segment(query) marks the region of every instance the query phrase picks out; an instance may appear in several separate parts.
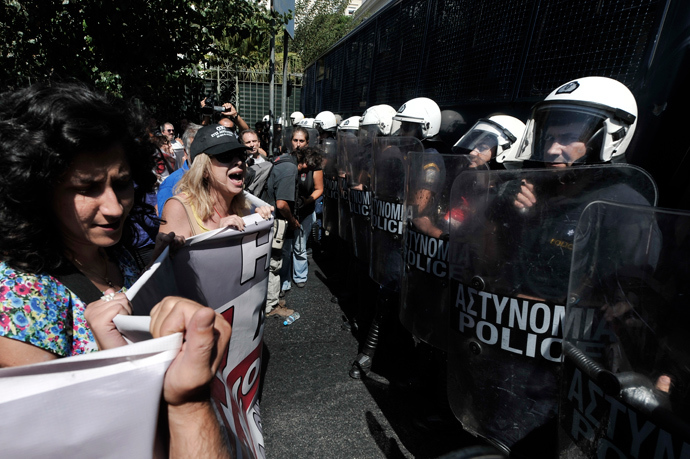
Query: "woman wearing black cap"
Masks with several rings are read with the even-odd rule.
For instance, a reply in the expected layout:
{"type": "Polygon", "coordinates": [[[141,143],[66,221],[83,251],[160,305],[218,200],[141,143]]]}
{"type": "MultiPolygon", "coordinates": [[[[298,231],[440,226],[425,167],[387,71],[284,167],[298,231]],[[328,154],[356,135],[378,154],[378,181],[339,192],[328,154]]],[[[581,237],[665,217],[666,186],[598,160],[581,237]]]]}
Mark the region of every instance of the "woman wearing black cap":
{"type": "MultiPolygon", "coordinates": [[[[245,229],[242,216],[251,213],[250,206],[243,193],[243,185],[247,147],[239,143],[232,132],[222,126],[215,124],[206,126],[199,130],[191,147],[191,167],[177,185],[175,196],[167,201],[163,210],[160,230],[163,234],[172,232],[186,237],[223,227],[231,226],[241,231],[245,229]]],[[[262,206],[255,210],[266,219],[270,218],[271,206],[262,206]]]]}

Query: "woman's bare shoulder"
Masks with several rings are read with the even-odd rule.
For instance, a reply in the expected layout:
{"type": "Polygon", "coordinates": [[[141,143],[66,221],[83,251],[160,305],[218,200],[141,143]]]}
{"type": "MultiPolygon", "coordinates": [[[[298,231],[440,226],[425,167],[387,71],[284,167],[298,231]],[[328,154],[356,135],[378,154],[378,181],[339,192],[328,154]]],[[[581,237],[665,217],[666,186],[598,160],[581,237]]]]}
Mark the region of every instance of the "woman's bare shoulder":
{"type": "Polygon", "coordinates": [[[165,202],[161,216],[162,221],[159,231],[166,233],[173,232],[178,235],[189,237],[191,236],[191,230],[186,207],[186,196],[181,193],[170,198],[165,202]]]}

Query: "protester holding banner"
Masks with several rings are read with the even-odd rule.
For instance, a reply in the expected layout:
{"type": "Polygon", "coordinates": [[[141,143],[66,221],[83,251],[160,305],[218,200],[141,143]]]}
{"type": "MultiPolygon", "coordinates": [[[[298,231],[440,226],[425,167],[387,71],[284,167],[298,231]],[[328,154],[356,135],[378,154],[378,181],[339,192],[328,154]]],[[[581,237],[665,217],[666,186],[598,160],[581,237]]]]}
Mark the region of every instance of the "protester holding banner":
{"type": "MultiPolygon", "coordinates": [[[[163,208],[161,233],[173,233],[186,237],[223,227],[230,226],[240,230],[244,229],[243,216],[250,213],[250,207],[243,194],[243,182],[246,165],[247,147],[238,142],[233,133],[220,125],[213,124],[199,129],[191,146],[190,156],[192,164],[189,171],[180,181],[176,189],[177,195],[167,201],[163,208]]],[[[270,218],[271,208],[266,205],[255,210],[266,219],[270,218]]]]}
{"type": "MultiPolygon", "coordinates": [[[[251,148],[239,143],[231,132],[219,125],[209,125],[198,130],[190,150],[191,167],[176,188],[177,194],[164,205],[161,233],[171,232],[188,237],[226,227],[234,228],[239,231],[221,231],[212,246],[223,251],[221,256],[209,248],[194,250],[204,245],[199,239],[192,245],[179,250],[188,250],[182,278],[186,280],[204,278],[203,282],[189,282],[184,296],[196,299],[221,314],[232,325],[232,340],[224,353],[223,364],[211,388],[212,399],[229,442],[237,453],[237,457],[259,457],[256,452],[263,448],[264,443],[260,425],[261,420],[258,393],[261,379],[259,375],[246,379],[254,365],[261,366],[261,352],[263,348],[263,316],[261,312],[264,307],[268,273],[261,270],[246,269],[241,260],[266,259],[269,252],[268,233],[271,222],[261,221],[270,219],[272,209],[243,190],[247,153],[251,148]],[[258,215],[251,215],[250,200],[254,200],[258,215]],[[256,239],[261,224],[267,226],[261,231],[263,244],[256,239]],[[242,379],[241,390],[237,389],[237,381],[242,379]],[[254,222],[245,228],[245,220],[254,222]]],[[[253,269],[257,263],[250,263],[253,269]]]]}
{"type": "MultiPolygon", "coordinates": [[[[155,217],[155,210],[143,200],[156,184],[153,167],[153,146],[146,139],[144,118],[123,103],[78,84],[39,85],[0,96],[0,151],[5,161],[5,171],[0,177],[0,319],[0,367],[26,365],[127,344],[113,323],[114,315],[131,313],[131,307],[124,292],[134,281],[139,270],[130,254],[135,242],[134,222],[145,216],[155,217]]],[[[206,457],[227,457],[206,391],[219,363],[210,354],[221,355],[229,340],[230,328],[225,320],[197,303],[179,298],[166,298],[154,309],[152,331],[155,337],[189,329],[185,345],[172,364],[164,382],[164,398],[168,403],[171,456],[188,457],[207,447],[213,449],[206,457]]],[[[159,242],[170,242],[175,235],[159,236],[159,242]]]]}
{"type": "MultiPolygon", "coordinates": [[[[144,195],[154,189],[156,177],[152,174],[153,145],[135,140],[145,132],[137,132],[136,122],[124,104],[112,103],[104,96],[77,85],[50,86],[35,86],[2,96],[0,111],[0,144],[7,169],[0,180],[0,219],[3,230],[0,244],[2,256],[0,287],[3,296],[0,335],[2,359],[23,357],[13,363],[30,362],[83,353],[125,344],[112,324],[112,317],[119,312],[127,313],[129,308],[123,292],[135,281],[139,270],[130,254],[134,235],[134,222],[146,215],[155,215],[152,207],[144,202],[144,195]]],[[[10,361],[2,361],[0,365],[11,365],[10,361]]]]}

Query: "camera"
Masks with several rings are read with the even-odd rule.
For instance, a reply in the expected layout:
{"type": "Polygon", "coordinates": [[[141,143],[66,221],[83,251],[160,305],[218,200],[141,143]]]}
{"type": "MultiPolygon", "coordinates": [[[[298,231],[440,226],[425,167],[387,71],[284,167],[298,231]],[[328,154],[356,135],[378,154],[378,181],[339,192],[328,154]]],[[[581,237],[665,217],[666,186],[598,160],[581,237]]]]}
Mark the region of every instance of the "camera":
{"type": "Polygon", "coordinates": [[[205,106],[201,108],[202,115],[211,115],[215,112],[219,113],[227,110],[221,105],[215,105],[215,97],[211,95],[206,97],[204,103],[205,101],[205,106]]]}

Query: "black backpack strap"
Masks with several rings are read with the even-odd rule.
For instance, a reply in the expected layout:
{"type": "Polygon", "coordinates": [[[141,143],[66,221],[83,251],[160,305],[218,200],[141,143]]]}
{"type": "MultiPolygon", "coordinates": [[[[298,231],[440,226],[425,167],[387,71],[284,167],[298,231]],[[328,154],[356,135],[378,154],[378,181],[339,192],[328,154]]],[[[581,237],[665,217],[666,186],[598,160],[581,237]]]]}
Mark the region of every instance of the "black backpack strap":
{"type": "Polygon", "coordinates": [[[80,271],[71,263],[67,262],[64,265],[50,273],[54,277],[80,298],[83,303],[88,305],[90,303],[99,300],[104,294],[80,271]]]}

